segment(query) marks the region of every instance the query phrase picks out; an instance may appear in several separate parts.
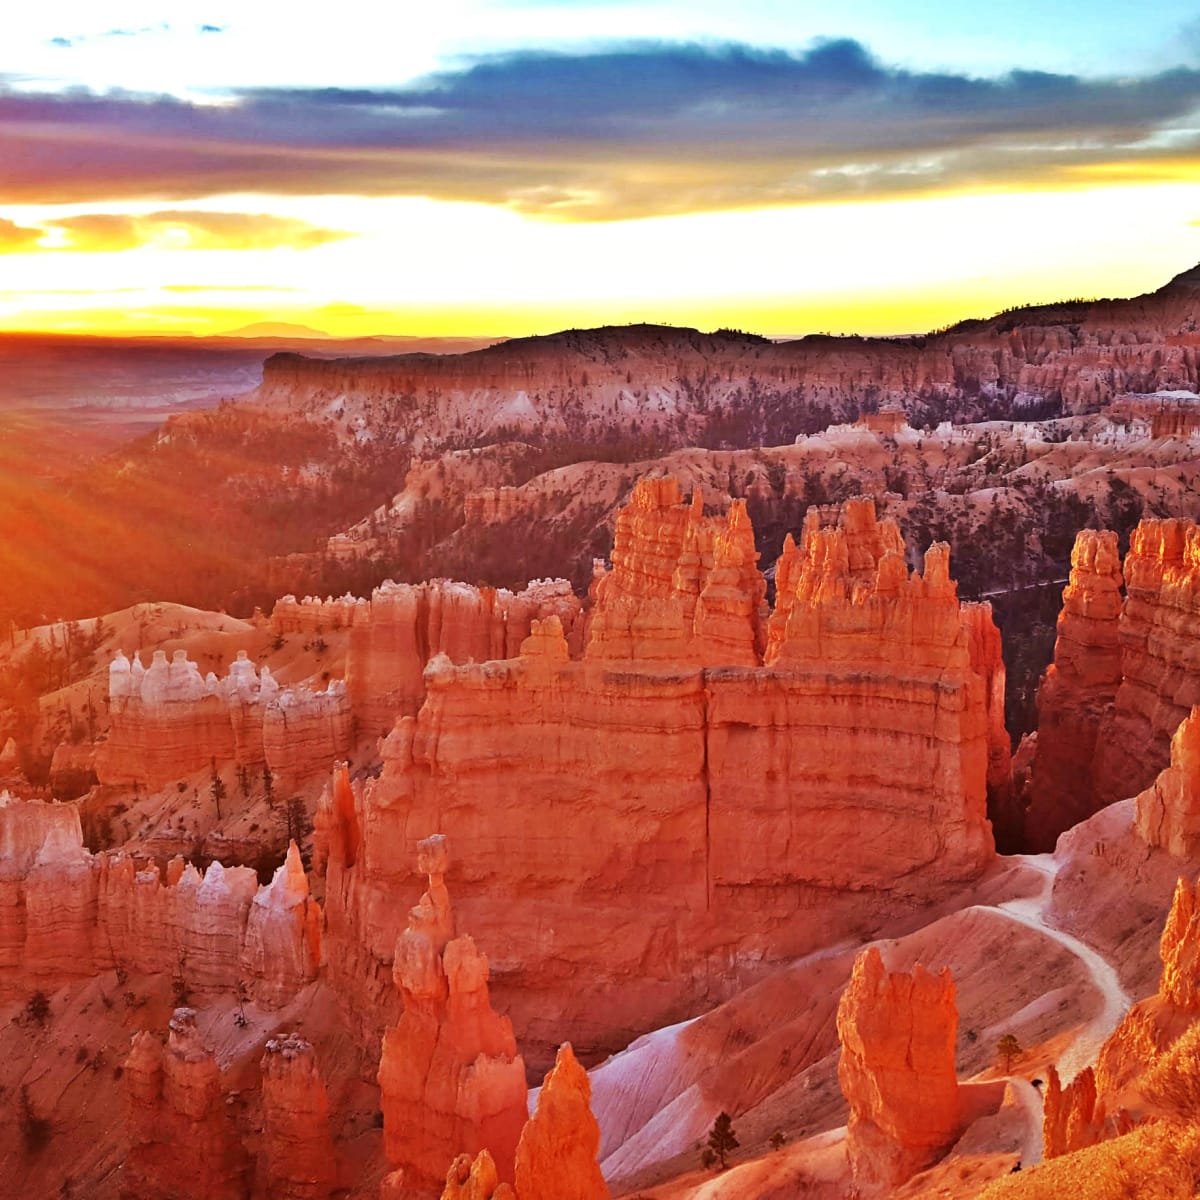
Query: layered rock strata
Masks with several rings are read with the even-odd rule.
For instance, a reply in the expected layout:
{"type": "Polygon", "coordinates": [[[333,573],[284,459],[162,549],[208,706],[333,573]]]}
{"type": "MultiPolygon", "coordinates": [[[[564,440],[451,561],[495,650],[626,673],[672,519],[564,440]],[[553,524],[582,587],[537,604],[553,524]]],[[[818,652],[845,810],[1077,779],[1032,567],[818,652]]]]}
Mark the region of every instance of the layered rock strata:
{"type": "Polygon", "coordinates": [[[144,669],[137,654],[132,661],[120,652],[109,667],[110,730],[107,738],[96,746],[95,773],[102,784],[159,788],[200,771],[233,762],[247,768],[267,767],[282,780],[294,782],[307,773],[326,771],[334,760],[348,754],[352,739],[352,722],[346,685],[333,680],[324,692],[280,688],[265,665],[260,674],[243,651],[231,665],[229,675],[220,681],[213,672],[202,678],[198,666],[179,649],[169,663],[164,651],[156,651],[150,667],[144,669]]]}
{"type": "Polygon", "coordinates": [[[261,1147],[257,1162],[255,1196],[264,1200],[327,1200],[337,1183],[336,1163],[330,1127],[328,1094],[318,1068],[312,1044],[294,1034],[268,1039],[261,1063],[263,1127],[261,1147]]]}
{"type": "Polygon", "coordinates": [[[167,1047],[150,1031],[136,1033],[122,1074],[128,1103],[129,1152],[124,1163],[121,1196],[127,1200],[160,1200],[164,1197],[190,1200],[245,1200],[250,1167],[222,1091],[218,1069],[211,1053],[201,1043],[193,1009],[179,1008],[172,1017],[167,1047]]]}
{"type": "Polygon", "coordinates": [[[203,874],[177,858],[163,870],[122,853],[89,854],[84,845],[76,806],[13,800],[0,806],[0,995],[20,995],[35,987],[49,989],[117,967],[129,973],[168,974],[199,994],[236,994],[242,986],[262,1008],[279,1008],[316,977],[320,961],[320,908],[309,895],[307,880],[294,844],[271,884],[260,888],[254,870],[212,863],[203,874]]]}
{"type": "MultiPolygon", "coordinates": [[[[425,669],[426,700],[416,717],[401,718],[383,745],[384,772],[359,795],[344,786],[328,796],[318,816],[321,843],[329,846],[328,953],[334,979],[354,980],[367,1026],[377,1026],[400,920],[394,898],[406,889],[416,830],[437,829],[458,848],[454,885],[458,911],[496,956],[494,992],[541,1063],[566,1035],[587,1055],[694,1012],[780,960],[913,906],[980,871],[994,852],[986,812],[990,751],[1002,689],[997,639],[981,636],[991,614],[958,603],[943,547],[928,552],[924,574],[906,571],[895,526],[876,522],[870,502],[854,507],[839,527],[814,531],[779,564],[780,599],[768,629],[767,665],[717,666],[608,658],[609,649],[573,661],[557,617],[536,622],[515,659],[459,667],[439,655],[425,669]],[[592,981],[586,998],[574,984],[581,972],[592,981]]],[[[670,484],[660,482],[634,506],[645,544],[681,544],[697,510],[675,503],[670,484]],[[655,539],[653,519],[670,531],[655,539]]],[[[636,557],[606,579],[666,576],[674,551],[637,571],[636,557]]],[[[591,625],[592,640],[611,627],[605,609],[630,593],[604,589],[591,625]]]]}
{"type": "Polygon", "coordinates": [[[1138,832],[1147,845],[1162,848],[1176,858],[1192,859],[1200,849],[1200,708],[1194,706],[1189,717],[1180,724],[1171,739],[1171,764],[1161,771],[1151,786],[1136,797],[1136,825],[1138,832]]]}
{"type": "Polygon", "coordinates": [[[1171,737],[1200,699],[1200,658],[1194,650],[1200,635],[1200,530],[1193,522],[1181,520],[1143,520],[1133,532],[1124,567],[1126,599],[1120,622],[1122,680],[1115,699],[1113,716],[1102,727],[1096,770],[1097,803],[1101,805],[1132,795],[1151,784],[1158,772],[1169,764],[1171,737]]]}
{"type": "Polygon", "coordinates": [[[1097,806],[1095,772],[1100,726],[1110,717],[1122,677],[1119,622],[1123,601],[1123,581],[1116,533],[1083,529],[1077,536],[1072,553],[1070,576],[1058,621],[1054,658],[1038,691],[1038,742],[1031,773],[1031,803],[1025,815],[1025,843],[1034,851],[1052,850],[1059,834],[1092,813],[1097,806]]]}
{"type": "Polygon", "coordinates": [[[514,656],[534,620],[557,614],[568,633],[581,625],[581,603],[565,580],[537,580],[519,593],[439,580],[412,585],[386,582],[353,610],[347,678],[352,708],[362,733],[370,737],[385,736],[399,716],[416,714],[425,696],[423,671],[431,659],[442,653],[455,663],[483,662],[514,656]]]}
{"type": "Polygon", "coordinates": [[[419,843],[418,866],[428,877],[428,888],[409,915],[408,926],[395,944],[394,979],[403,996],[404,1010],[399,1022],[385,1032],[379,1070],[386,1156],[408,1187],[439,1187],[452,1161],[460,1153],[474,1154],[485,1147],[490,1150],[502,1179],[512,1181],[517,1141],[526,1117],[525,1063],[517,1053],[511,1022],[493,1012],[488,995],[489,962],[468,935],[457,936],[444,876],[448,864],[445,838],[434,836],[419,843]]]}
{"type": "Polygon", "coordinates": [[[961,1131],[963,1115],[954,1063],[957,1020],[954,983],[948,969],[934,977],[918,964],[911,973],[888,973],[878,949],[871,946],[856,959],[851,979],[839,1005],[837,1023],[841,1052],[837,1077],[850,1106],[847,1148],[853,1179],[861,1194],[880,1194],[898,1186],[935,1161],[952,1145],[961,1131]]]}
{"type": "Polygon", "coordinates": [[[766,584],[756,567],[758,556],[744,501],[734,501],[724,518],[705,518],[699,490],[685,506],[677,480],[668,477],[644,479],[635,485],[629,504],[617,514],[612,555],[613,571],[600,573],[592,584],[594,607],[589,624],[586,657],[592,661],[633,661],[672,665],[713,665],[752,666],[762,662],[766,584]]]}

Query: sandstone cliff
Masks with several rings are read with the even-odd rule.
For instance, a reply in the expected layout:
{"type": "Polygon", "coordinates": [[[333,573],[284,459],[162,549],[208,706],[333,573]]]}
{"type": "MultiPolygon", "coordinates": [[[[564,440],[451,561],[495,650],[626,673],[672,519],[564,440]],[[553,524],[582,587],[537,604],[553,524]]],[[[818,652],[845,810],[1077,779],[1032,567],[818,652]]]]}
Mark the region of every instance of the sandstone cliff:
{"type": "Polygon", "coordinates": [[[862,1193],[881,1194],[901,1184],[945,1153],[961,1131],[962,1111],[954,1062],[957,1016],[953,979],[947,969],[935,977],[917,965],[911,974],[887,972],[877,948],[871,947],[860,955],[839,1007],[837,1025],[842,1052],[838,1070],[839,1081],[850,1106],[847,1146],[853,1180],[862,1193]]]}
{"type": "Polygon", "coordinates": [[[312,1044],[294,1034],[268,1039],[261,1065],[263,1125],[261,1147],[257,1162],[255,1196],[264,1200],[327,1200],[337,1182],[336,1163],[330,1130],[329,1103],[326,1087],[318,1069],[312,1044]]]}
{"type": "Polygon", "coordinates": [[[1105,1135],[1105,1110],[1102,1102],[1098,1102],[1095,1074],[1091,1067],[1084,1068],[1064,1089],[1055,1066],[1050,1065],[1044,1095],[1043,1158],[1048,1159],[1079,1150],[1102,1141],[1105,1135]]]}
{"type": "MultiPolygon", "coordinates": [[[[612,644],[596,651],[610,607],[643,588],[674,588],[682,552],[625,561],[606,581],[629,583],[599,597],[583,661],[573,661],[555,615],[534,624],[516,659],[456,667],[444,654],[431,659],[424,673],[425,700],[417,716],[401,718],[383,745],[384,771],[359,797],[343,787],[322,806],[320,842],[357,849],[328,856],[328,954],[334,979],[353,980],[365,1026],[379,1024],[386,972],[401,925],[395,895],[403,894],[417,830],[438,829],[458,846],[454,894],[462,917],[507,966],[494,988],[529,1051],[543,1064],[564,1035],[585,1053],[617,1047],[645,1029],[691,1014],[783,958],[805,952],[843,931],[909,908],[980,871],[993,853],[985,803],[1003,685],[989,613],[958,603],[943,547],[928,552],[924,573],[909,573],[898,550],[899,534],[862,501],[836,527],[816,531],[780,565],[764,665],[714,666],[612,656],[612,644]],[[572,983],[581,972],[593,981],[585,998],[572,983]],[[821,908],[820,932],[802,915],[821,908]]],[[[682,546],[688,530],[707,525],[661,480],[640,492],[628,519],[631,546],[682,546]]],[[[660,637],[624,642],[630,653],[660,637]]],[[[739,619],[747,632],[757,601],[739,619]]]]}
{"type": "Polygon", "coordinates": [[[1038,741],[1031,774],[1032,801],[1025,816],[1025,838],[1028,848],[1036,852],[1052,850],[1058,834],[1092,813],[1097,805],[1094,775],[1100,726],[1110,716],[1122,678],[1119,620],[1123,601],[1123,583],[1116,534],[1105,531],[1081,530],[1072,551],[1070,580],[1063,594],[1054,659],[1038,691],[1038,741]]]}
{"type": "Polygon", "coordinates": [[[48,989],[116,967],[129,972],[167,975],[199,994],[236,995],[240,986],[263,1008],[281,1007],[316,976],[320,959],[320,907],[309,897],[307,881],[294,847],[270,885],[260,888],[253,870],[212,863],[202,875],[195,867],[174,859],[165,870],[117,851],[91,855],[84,846],[76,806],[14,800],[0,806],[0,995],[17,995],[36,987],[48,989]]]}
{"type": "Polygon", "coordinates": [[[580,622],[581,603],[564,580],[536,581],[519,593],[437,580],[415,585],[387,583],[374,590],[369,602],[361,602],[353,609],[347,678],[352,707],[362,732],[371,738],[387,734],[399,715],[414,715],[425,695],[423,672],[430,659],[441,653],[456,663],[482,662],[514,656],[535,620],[555,613],[569,632],[580,622]]]}
{"type": "Polygon", "coordinates": [[[325,769],[349,751],[353,731],[346,685],[333,680],[322,693],[304,689],[281,689],[267,666],[259,673],[243,651],[231,665],[229,675],[221,681],[212,673],[202,678],[198,666],[180,649],[169,663],[164,651],[155,651],[150,668],[143,668],[138,654],[131,660],[119,652],[109,671],[110,732],[96,748],[95,771],[102,784],[159,788],[195,773],[234,762],[245,768],[268,768],[286,785],[325,769]]]}
{"type": "Polygon", "coordinates": [[[458,1153],[474,1154],[486,1147],[492,1152],[502,1179],[512,1180],[517,1142],[526,1114],[525,1070],[508,1020],[492,1011],[488,994],[488,961],[469,936],[457,936],[444,876],[448,864],[445,839],[436,835],[419,844],[419,866],[428,876],[428,889],[409,915],[409,924],[395,945],[395,981],[403,996],[404,1012],[397,1024],[385,1032],[379,1071],[386,1155],[408,1187],[439,1186],[458,1153]]]}
{"type": "Polygon", "coordinates": [[[1200,700],[1200,663],[1191,649],[1200,633],[1200,531],[1191,520],[1143,520],[1132,534],[1124,569],[1127,596],[1120,624],[1122,678],[1111,719],[1104,723],[1096,769],[1097,800],[1103,804],[1132,795],[1149,785],[1170,759],[1170,741],[1180,723],[1200,700]]]}
{"type": "Polygon", "coordinates": [[[1171,740],[1170,765],[1161,771],[1152,786],[1137,796],[1136,823],[1138,832],[1147,845],[1160,847],[1176,858],[1192,859],[1200,848],[1200,708],[1193,707],[1190,716],[1180,723],[1171,740]]]}
{"type": "Polygon", "coordinates": [[[223,1094],[216,1063],[199,1038],[193,1009],[179,1008],[171,1019],[167,1047],[148,1031],[135,1034],[123,1076],[128,1100],[130,1149],[123,1168],[122,1196],[132,1200],[245,1200],[249,1165],[223,1094]]]}

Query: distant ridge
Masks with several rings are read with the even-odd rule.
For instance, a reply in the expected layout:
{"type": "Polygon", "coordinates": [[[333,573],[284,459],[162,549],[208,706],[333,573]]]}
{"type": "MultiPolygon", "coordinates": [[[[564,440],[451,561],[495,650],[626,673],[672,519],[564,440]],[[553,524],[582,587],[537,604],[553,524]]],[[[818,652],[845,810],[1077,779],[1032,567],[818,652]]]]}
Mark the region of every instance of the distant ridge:
{"type": "Polygon", "coordinates": [[[333,335],[303,324],[273,321],[259,321],[216,335],[221,337],[270,338],[302,338],[329,339],[333,335]]]}

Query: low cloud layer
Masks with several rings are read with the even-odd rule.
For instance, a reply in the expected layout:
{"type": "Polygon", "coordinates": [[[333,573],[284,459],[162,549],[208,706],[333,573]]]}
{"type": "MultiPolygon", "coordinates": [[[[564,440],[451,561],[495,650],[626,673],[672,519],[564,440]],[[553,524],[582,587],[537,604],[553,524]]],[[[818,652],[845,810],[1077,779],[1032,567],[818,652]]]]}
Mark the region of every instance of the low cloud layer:
{"type": "Polygon", "coordinates": [[[483,57],[401,89],[246,90],[202,106],[167,97],[88,93],[42,94],[0,88],[0,203],[136,198],[189,199],[236,191],[299,194],[421,195],[498,203],[550,217],[597,219],[854,197],[893,196],[958,188],[1063,183],[1097,167],[1111,177],[1143,178],[1156,164],[1193,159],[1200,146],[1200,71],[1185,68],[1129,79],[1095,79],[1016,70],[1000,78],[909,71],[885,65],[854,40],[830,40],[797,54],[740,47],[646,44],[574,54],[533,51],[483,57]]]}
{"type": "Polygon", "coordinates": [[[322,228],[299,220],[270,215],[229,212],[162,211],[138,216],[119,214],[89,214],[70,217],[26,227],[0,219],[0,253],[58,250],[82,252],[120,252],[151,245],[175,249],[257,250],[281,248],[308,249],[352,236],[340,231],[322,228]]]}

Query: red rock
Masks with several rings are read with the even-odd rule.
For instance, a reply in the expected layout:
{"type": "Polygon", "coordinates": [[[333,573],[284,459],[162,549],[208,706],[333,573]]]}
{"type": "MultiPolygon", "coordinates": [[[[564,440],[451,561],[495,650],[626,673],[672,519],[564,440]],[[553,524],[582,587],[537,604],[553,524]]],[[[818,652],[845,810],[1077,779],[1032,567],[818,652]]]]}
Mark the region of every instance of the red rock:
{"type": "Polygon", "coordinates": [[[1132,534],[1124,569],[1127,596],[1120,622],[1122,654],[1122,680],[1116,696],[1113,715],[1102,727],[1095,771],[1097,800],[1100,805],[1133,795],[1152,784],[1157,774],[1170,763],[1170,741],[1179,725],[1200,701],[1200,662],[1193,650],[1200,633],[1200,531],[1193,522],[1180,520],[1143,520],[1132,534]]]}
{"type": "Polygon", "coordinates": [[[182,1008],[175,1011],[166,1048],[149,1031],[135,1034],[123,1075],[128,1099],[130,1150],[125,1161],[121,1194],[128,1200],[159,1200],[165,1196],[189,1200],[245,1200],[249,1166],[222,1091],[218,1070],[212,1054],[205,1049],[196,1028],[194,1009],[182,1008]]]}
{"type": "Polygon", "coordinates": [[[323,1200],[331,1194],[338,1179],[330,1128],[329,1101],[311,1043],[293,1034],[268,1039],[261,1065],[263,1117],[262,1146],[258,1157],[255,1195],[263,1200],[323,1200]]]}
{"type": "MultiPolygon", "coordinates": [[[[471,1155],[460,1155],[453,1162],[447,1174],[442,1200],[516,1200],[516,1193],[510,1184],[500,1182],[496,1166],[491,1154],[485,1149],[479,1152],[472,1161],[471,1155]]],[[[381,1200],[389,1200],[386,1195],[381,1200]]]]}
{"type": "Polygon", "coordinates": [[[565,580],[535,581],[519,594],[442,580],[436,580],[416,585],[385,583],[354,611],[347,675],[352,708],[362,731],[371,737],[386,735],[399,715],[415,715],[425,695],[423,671],[432,657],[445,653],[454,663],[483,662],[516,654],[534,619],[556,614],[569,631],[578,621],[582,605],[565,580]]]}
{"type": "Polygon", "coordinates": [[[1176,1008],[1189,1012],[1200,1012],[1200,883],[1194,888],[1181,878],[1178,883],[1172,906],[1160,939],[1160,955],[1164,964],[1158,995],[1176,1008]]]}
{"type": "Polygon", "coordinates": [[[895,1188],[938,1159],[961,1133],[962,1109],[954,1062],[957,1017],[954,983],[948,969],[933,977],[918,964],[911,974],[887,972],[877,948],[871,947],[860,954],[839,1007],[837,1022],[842,1051],[838,1072],[839,1081],[850,1106],[847,1147],[854,1182],[864,1192],[895,1188]]]}
{"type": "Polygon", "coordinates": [[[1192,859],[1200,848],[1200,708],[1193,707],[1190,716],[1179,725],[1171,739],[1171,765],[1161,771],[1151,787],[1139,794],[1136,801],[1136,824],[1138,832],[1147,845],[1162,848],[1176,858],[1192,859]]]}
{"type": "MultiPolygon", "coordinates": [[[[417,717],[401,719],[383,745],[384,773],[335,816],[332,794],[319,813],[319,844],[362,830],[354,865],[330,858],[326,893],[330,974],[352,990],[365,1033],[377,1026],[396,937],[415,830],[439,828],[460,848],[454,895],[464,920],[507,964],[494,993],[516,1024],[526,1051],[545,1064],[564,1034],[584,1053],[620,1048],[639,1033],[695,1013],[778,962],[939,894],[949,882],[974,877],[993,854],[986,809],[990,754],[1002,689],[998,639],[986,610],[959,605],[942,550],[931,551],[925,575],[908,576],[891,530],[864,503],[849,516],[850,529],[825,530],[807,539],[785,627],[774,617],[776,661],[769,667],[711,667],[593,656],[571,661],[558,623],[542,620],[512,660],[457,667],[440,655],[425,670],[426,699],[417,717]],[[819,905],[825,918],[820,929],[798,916],[819,905]],[[838,581],[821,547],[846,560],[838,581]],[[852,547],[855,573],[865,580],[850,591],[852,547]],[[581,975],[592,981],[587,996],[574,983],[581,975]],[[711,955],[729,967],[710,972],[711,955]]],[[[681,547],[695,511],[675,504],[670,482],[658,481],[627,520],[651,546],[657,520],[681,547]]],[[[611,575],[663,590],[680,562],[676,549],[639,570],[634,560],[611,575]]]]}
{"type": "Polygon", "coordinates": [[[1048,1077],[1044,1092],[1043,1143],[1043,1158],[1048,1159],[1073,1152],[1100,1142],[1105,1137],[1105,1109],[1103,1103],[1098,1103],[1095,1073],[1091,1067],[1084,1068],[1064,1090],[1055,1066],[1048,1067],[1048,1077]]]}
{"type": "Polygon", "coordinates": [[[515,1173],[517,1195],[522,1200],[607,1200],[610,1194],[599,1167],[600,1130],[590,1108],[590,1082],[568,1043],[559,1048],[554,1067],[546,1076],[539,1095],[536,1110],[523,1129],[517,1149],[515,1173]]]}
{"type": "Polygon", "coordinates": [[[390,1164],[402,1169],[406,1186],[437,1187],[457,1154],[490,1149],[502,1179],[512,1180],[515,1149],[526,1114],[525,1070],[508,1020],[493,1012],[488,998],[488,961],[469,936],[455,936],[455,923],[444,881],[447,860],[446,839],[436,835],[420,843],[419,867],[429,875],[429,888],[410,913],[408,926],[397,942],[393,974],[405,1002],[399,1023],[385,1032],[379,1070],[385,1149],[390,1164]]]}
{"type": "Polygon", "coordinates": [[[1075,539],[1069,583],[1064,591],[1053,664],[1049,668],[1038,692],[1039,729],[1030,782],[1031,802],[1025,820],[1026,845],[1033,851],[1051,850],[1059,834],[1101,807],[1094,776],[1100,727],[1110,716],[1123,677],[1119,633],[1123,579],[1115,533],[1082,529],[1075,539]]]}

